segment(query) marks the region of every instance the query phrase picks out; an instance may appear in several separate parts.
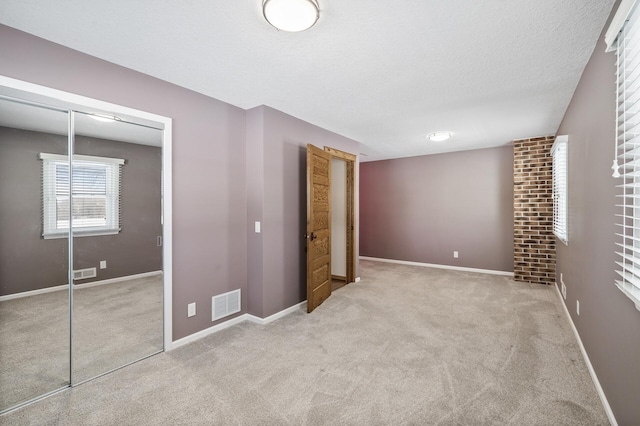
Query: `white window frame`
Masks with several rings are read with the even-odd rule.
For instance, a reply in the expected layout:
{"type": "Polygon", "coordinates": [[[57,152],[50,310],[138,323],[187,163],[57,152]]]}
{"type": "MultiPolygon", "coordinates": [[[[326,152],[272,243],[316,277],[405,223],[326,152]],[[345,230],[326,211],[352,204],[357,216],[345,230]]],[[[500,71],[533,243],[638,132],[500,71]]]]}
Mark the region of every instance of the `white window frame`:
{"type": "Polygon", "coordinates": [[[613,167],[613,176],[619,179],[617,186],[619,192],[617,196],[616,233],[618,239],[616,243],[618,256],[616,272],[619,278],[614,283],[631,300],[640,311],[640,130],[638,126],[640,112],[638,108],[640,63],[640,11],[634,0],[622,0],[605,38],[609,50],[615,50],[617,57],[616,75],[617,80],[615,157],[613,167]]]}
{"type": "Polygon", "coordinates": [[[553,232],[560,241],[567,245],[568,243],[568,135],[561,135],[556,138],[551,150],[552,164],[553,220],[553,232]]]}
{"type": "MultiPolygon", "coordinates": [[[[79,155],[73,155],[73,165],[97,165],[106,169],[105,191],[106,195],[106,224],[102,226],[85,226],[73,224],[73,236],[87,236],[110,235],[118,234],[121,230],[120,223],[120,209],[121,205],[120,196],[121,174],[120,167],[126,162],[122,159],[79,155]]],[[[42,235],[44,239],[67,238],[69,231],[69,226],[58,227],[56,216],[56,203],[57,199],[55,175],[54,168],[58,165],[64,165],[69,166],[69,157],[64,155],[45,153],[40,153],[39,157],[42,161],[43,225],[42,235]]],[[[73,191],[70,182],[70,190],[73,191]]]]}

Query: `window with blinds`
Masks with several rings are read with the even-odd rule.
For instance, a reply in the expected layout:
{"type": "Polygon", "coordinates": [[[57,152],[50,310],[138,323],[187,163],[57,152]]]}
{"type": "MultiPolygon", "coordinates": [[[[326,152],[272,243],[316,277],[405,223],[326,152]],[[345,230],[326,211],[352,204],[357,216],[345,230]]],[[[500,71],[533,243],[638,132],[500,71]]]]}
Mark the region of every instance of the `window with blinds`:
{"type": "Polygon", "coordinates": [[[95,235],[114,234],[120,232],[120,191],[122,166],[125,160],[119,159],[74,155],[70,174],[69,160],[67,156],[53,154],[41,153],[42,169],[43,238],[65,237],[72,223],[74,235],[95,235]]]}
{"type": "Polygon", "coordinates": [[[614,163],[614,176],[619,178],[618,187],[619,191],[616,216],[618,256],[616,272],[618,276],[615,284],[640,308],[640,21],[640,15],[637,7],[632,7],[625,12],[626,18],[615,40],[615,47],[617,54],[617,128],[616,155],[614,163]]]}
{"type": "Polygon", "coordinates": [[[568,222],[567,218],[568,206],[568,185],[567,181],[568,177],[568,135],[557,136],[551,151],[552,161],[553,220],[553,232],[563,243],[567,244],[568,240],[568,222]]]}

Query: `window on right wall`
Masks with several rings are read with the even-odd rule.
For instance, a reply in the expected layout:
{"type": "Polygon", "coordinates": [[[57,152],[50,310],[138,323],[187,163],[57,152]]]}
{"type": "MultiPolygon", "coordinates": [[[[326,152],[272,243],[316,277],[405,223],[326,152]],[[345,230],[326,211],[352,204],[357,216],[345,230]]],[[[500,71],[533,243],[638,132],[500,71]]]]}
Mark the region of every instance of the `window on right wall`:
{"type": "Polygon", "coordinates": [[[636,307],[640,310],[640,123],[640,78],[640,12],[633,1],[623,0],[605,37],[610,50],[615,50],[617,55],[617,101],[615,154],[613,167],[613,175],[617,180],[618,193],[616,207],[616,241],[618,260],[616,261],[617,287],[635,303],[636,307]]]}
{"type": "Polygon", "coordinates": [[[552,160],[552,180],[553,202],[553,233],[566,245],[568,241],[568,222],[567,218],[568,206],[567,182],[568,176],[568,135],[557,136],[551,150],[552,160]]]}

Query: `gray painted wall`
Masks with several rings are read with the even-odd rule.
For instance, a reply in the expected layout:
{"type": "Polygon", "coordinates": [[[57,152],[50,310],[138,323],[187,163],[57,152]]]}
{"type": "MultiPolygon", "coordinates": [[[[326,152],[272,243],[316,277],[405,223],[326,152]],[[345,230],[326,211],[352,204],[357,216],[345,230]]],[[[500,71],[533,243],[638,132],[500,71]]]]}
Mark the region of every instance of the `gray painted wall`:
{"type": "Polygon", "coordinates": [[[503,147],[362,163],[360,184],[361,222],[361,252],[362,256],[513,272],[513,147],[503,147]],[[453,251],[459,251],[459,259],[453,259],[453,251]]]}
{"type": "MultiPolygon", "coordinates": [[[[41,161],[37,158],[40,152],[66,154],[68,139],[64,136],[0,127],[0,236],[0,296],[66,284],[68,280],[68,239],[42,239],[41,161]]],[[[160,221],[161,191],[161,148],[81,136],[75,136],[76,154],[126,159],[126,163],[123,167],[121,201],[121,233],[114,235],[74,238],[74,269],[97,267],[97,278],[79,281],[83,283],[153,271],[162,270],[162,249],[156,245],[156,237],[163,234],[160,221]],[[107,260],[107,269],[99,269],[100,260],[107,260]]]]}
{"type": "MultiPolygon", "coordinates": [[[[320,147],[328,146],[354,154],[359,153],[359,143],[285,114],[272,108],[262,106],[247,111],[247,173],[248,221],[250,225],[248,240],[249,312],[260,317],[266,317],[306,299],[306,260],[304,235],[306,230],[306,144],[310,143],[320,147]],[[262,234],[253,233],[254,221],[262,221],[262,234]]],[[[358,184],[358,166],[356,162],[356,200],[358,184]]],[[[356,204],[356,218],[359,212],[356,204]]],[[[356,276],[359,270],[356,262],[356,276]]]]}
{"type": "Polygon", "coordinates": [[[177,339],[211,326],[211,296],[241,287],[243,293],[243,313],[246,312],[247,255],[245,161],[245,111],[209,97],[67,48],[0,24],[0,74],[7,76],[173,118],[173,339],[177,339]],[[187,305],[196,301],[198,315],[187,319],[187,305]]]}
{"type": "Polygon", "coordinates": [[[567,289],[566,304],[619,425],[640,425],[640,367],[640,313],[626,296],[614,286],[616,246],[615,208],[618,180],[611,178],[615,128],[615,53],[605,53],[604,31],[584,72],[558,131],[558,135],[565,134],[569,136],[569,180],[568,184],[569,206],[569,231],[568,246],[557,241],[557,283],[561,272],[567,289]],[[580,300],[580,315],[576,315],[576,300],[580,300]]]}

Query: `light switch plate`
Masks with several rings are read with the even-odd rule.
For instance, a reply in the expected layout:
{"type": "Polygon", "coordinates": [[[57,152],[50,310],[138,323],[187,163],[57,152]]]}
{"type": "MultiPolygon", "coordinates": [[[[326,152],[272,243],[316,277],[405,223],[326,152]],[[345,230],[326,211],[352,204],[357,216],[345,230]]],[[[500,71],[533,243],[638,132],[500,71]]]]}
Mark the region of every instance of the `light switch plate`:
{"type": "Polygon", "coordinates": [[[255,223],[255,233],[261,233],[261,222],[257,221],[255,223]]]}
{"type": "Polygon", "coordinates": [[[194,302],[189,304],[188,305],[188,317],[191,317],[196,315],[196,303],[194,302]]]}
{"type": "Polygon", "coordinates": [[[105,269],[107,268],[107,264],[106,260],[102,260],[104,261],[100,261],[100,269],[105,269]]]}

